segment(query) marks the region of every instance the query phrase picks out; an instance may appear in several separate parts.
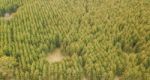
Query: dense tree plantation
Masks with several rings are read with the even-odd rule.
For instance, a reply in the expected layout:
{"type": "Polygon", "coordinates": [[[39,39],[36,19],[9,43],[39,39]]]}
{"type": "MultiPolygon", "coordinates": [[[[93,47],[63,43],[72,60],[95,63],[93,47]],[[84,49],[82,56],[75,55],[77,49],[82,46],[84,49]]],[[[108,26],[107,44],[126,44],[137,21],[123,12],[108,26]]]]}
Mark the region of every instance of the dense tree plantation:
{"type": "Polygon", "coordinates": [[[0,80],[150,80],[150,0],[0,0],[0,80]],[[55,62],[49,62],[47,58],[55,49],[59,49],[63,58],[62,60],[55,62]]]}

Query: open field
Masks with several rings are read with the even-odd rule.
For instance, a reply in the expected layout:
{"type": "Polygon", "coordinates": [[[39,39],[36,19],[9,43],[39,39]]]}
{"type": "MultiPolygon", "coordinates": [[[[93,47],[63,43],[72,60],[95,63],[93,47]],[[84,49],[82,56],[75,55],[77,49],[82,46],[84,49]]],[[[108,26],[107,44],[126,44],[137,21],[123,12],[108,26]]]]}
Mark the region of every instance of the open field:
{"type": "Polygon", "coordinates": [[[150,0],[0,0],[0,80],[150,80],[150,0]]]}

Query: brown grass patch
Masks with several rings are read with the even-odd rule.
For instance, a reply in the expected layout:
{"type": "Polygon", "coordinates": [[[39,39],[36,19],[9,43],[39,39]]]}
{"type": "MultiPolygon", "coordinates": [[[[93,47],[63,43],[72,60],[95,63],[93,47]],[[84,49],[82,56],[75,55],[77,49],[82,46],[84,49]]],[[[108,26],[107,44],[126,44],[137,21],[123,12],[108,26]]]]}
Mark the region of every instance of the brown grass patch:
{"type": "Polygon", "coordinates": [[[4,18],[3,16],[4,20],[11,20],[13,17],[13,12],[12,14],[10,13],[5,13],[4,18]]]}
{"type": "Polygon", "coordinates": [[[82,80],[88,80],[85,76],[82,80]]]}
{"type": "Polygon", "coordinates": [[[64,58],[64,56],[62,54],[60,49],[56,49],[51,53],[49,54],[47,58],[48,62],[53,63],[62,61],[64,58]]]}
{"type": "Polygon", "coordinates": [[[116,76],[114,80],[120,80],[118,76],[116,76]]]}

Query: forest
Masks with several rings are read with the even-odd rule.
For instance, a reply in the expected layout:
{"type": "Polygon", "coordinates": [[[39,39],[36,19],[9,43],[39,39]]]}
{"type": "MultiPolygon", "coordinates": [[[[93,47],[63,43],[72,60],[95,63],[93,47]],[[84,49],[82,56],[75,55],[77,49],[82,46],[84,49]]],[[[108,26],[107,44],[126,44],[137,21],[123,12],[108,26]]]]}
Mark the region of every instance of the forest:
{"type": "Polygon", "coordinates": [[[0,80],[150,80],[150,0],[0,0],[0,80]]]}

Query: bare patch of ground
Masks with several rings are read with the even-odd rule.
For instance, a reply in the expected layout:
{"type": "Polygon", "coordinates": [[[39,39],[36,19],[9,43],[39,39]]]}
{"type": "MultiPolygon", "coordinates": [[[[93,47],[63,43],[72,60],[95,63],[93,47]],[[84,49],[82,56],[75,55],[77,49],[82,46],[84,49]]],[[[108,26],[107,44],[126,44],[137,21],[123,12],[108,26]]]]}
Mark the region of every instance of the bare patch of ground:
{"type": "Polygon", "coordinates": [[[116,76],[114,80],[120,80],[118,76],[116,76]]]}
{"type": "Polygon", "coordinates": [[[85,76],[82,80],[88,80],[85,76]]]}
{"type": "Polygon", "coordinates": [[[49,54],[47,58],[48,62],[53,63],[62,61],[64,58],[64,56],[62,54],[60,49],[56,49],[51,53],[49,54]]]}
{"type": "Polygon", "coordinates": [[[5,13],[4,18],[3,16],[4,20],[11,20],[13,18],[13,14],[9,13],[5,13]]]}

